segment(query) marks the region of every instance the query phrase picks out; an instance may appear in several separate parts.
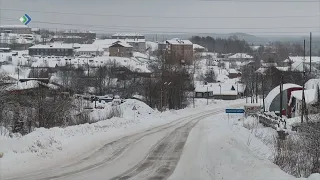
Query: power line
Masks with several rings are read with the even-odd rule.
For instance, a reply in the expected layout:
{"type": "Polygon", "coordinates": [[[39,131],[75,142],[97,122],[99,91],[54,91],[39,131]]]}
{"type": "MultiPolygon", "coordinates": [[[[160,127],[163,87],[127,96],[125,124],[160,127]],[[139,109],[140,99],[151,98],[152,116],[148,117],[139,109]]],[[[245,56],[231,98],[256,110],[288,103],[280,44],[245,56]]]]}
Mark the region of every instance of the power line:
{"type": "Polygon", "coordinates": [[[115,17],[134,18],[160,18],[167,19],[165,18],[184,19],[264,19],[293,18],[305,18],[320,17],[319,15],[301,16],[191,16],[187,17],[171,16],[157,16],[151,15],[153,16],[139,15],[131,15],[111,14],[101,14],[81,13],[59,12],[55,11],[41,11],[35,10],[17,9],[13,9],[3,8],[0,10],[6,11],[10,11],[29,12],[39,13],[52,14],[61,14],[68,15],[87,16],[110,17],[115,17]]]}
{"type": "MultiPolygon", "coordinates": [[[[178,29],[197,30],[243,30],[254,29],[258,30],[275,29],[319,29],[319,27],[315,26],[302,27],[298,26],[286,27],[285,26],[281,27],[261,27],[263,28],[255,27],[247,27],[243,28],[239,27],[225,27],[227,28],[217,27],[213,28],[199,27],[191,28],[193,27],[178,27],[158,26],[115,26],[117,25],[109,26],[100,25],[88,24],[84,24],[64,23],[54,22],[36,21],[31,21],[34,23],[44,24],[57,25],[77,26],[82,27],[90,27],[90,28],[94,27],[106,29],[111,28],[133,28],[152,29],[156,28],[159,29],[178,29]]],[[[7,18],[3,17],[2,19],[6,19],[12,21],[12,20],[17,21],[17,20],[11,18],[7,18]]]]}
{"type": "MultiPolygon", "coordinates": [[[[184,0],[185,2],[189,1],[198,2],[204,1],[203,2],[216,2],[223,3],[223,2],[230,3],[228,2],[241,3],[247,2],[254,3],[316,3],[320,1],[314,0],[184,0]]],[[[149,2],[156,1],[158,0],[136,0],[136,2],[139,1],[147,1],[149,2]]],[[[161,0],[163,1],[167,1],[174,2],[172,1],[180,2],[180,0],[161,0]]],[[[133,1],[131,0],[113,0],[119,2],[120,1],[133,1]]],[[[95,0],[97,3],[97,1],[101,1],[105,2],[105,0],[95,0]]],[[[24,0],[15,0],[18,1],[26,1],[24,0]]],[[[112,0],[108,0],[111,1],[113,1],[112,0]]]]}
{"type": "Polygon", "coordinates": [[[200,1],[217,2],[238,2],[240,3],[245,2],[264,3],[306,3],[304,2],[309,3],[316,3],[320,1],[314,0],[304,0],[306,1],[300,0],[200,0],[200,1]]]}

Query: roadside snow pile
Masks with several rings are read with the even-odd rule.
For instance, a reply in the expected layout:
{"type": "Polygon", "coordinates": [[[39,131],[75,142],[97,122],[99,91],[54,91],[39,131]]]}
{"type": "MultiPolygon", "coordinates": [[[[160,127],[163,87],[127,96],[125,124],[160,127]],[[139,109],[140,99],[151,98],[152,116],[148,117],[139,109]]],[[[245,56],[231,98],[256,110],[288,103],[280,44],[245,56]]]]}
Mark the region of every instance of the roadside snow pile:
{"type": "Polygon", "coordinates": [[[149,115],[154,113],[158,113],[146,104],[144,102],[132,99],[127,99],[124,103],[120,105],[121,108],[123,112],[123,117],[133,117],[134,111],[133,109],[135,106],[136,110],[135,109],[137,117],[138,116],[142,116],[149,115]]]}
{"type": "MultiPolygon", "coordinates": [[[[245,118],[243,122],[243,127],[247,128],[250,132],[251,136],[252,135],[263,142],[269,149],[270,153],[274,151],[274,139],[276,135],[277,137],[277,131],[269,127],[265,127],[261,124],[259,122],[257,118],[249,116],[250,117],[245,118]]],[[[270,154],[268,158],[269,160],[273,160],[273,156],[270,154]]]]}
{"type": "Polygon", "coordinates": [[[316,174],[312,174],[306,179],[309,180],[320,180],[320,174],[318,173],[314,173],[316,174]]]}
{"type": "Polygon", "coordinates": [[[27,135],[22,137],[14,137],[10,138],[6,133],[5,129],[1,128],[0,131],[3,135],[0,134],[0,138],[1,150],[5,153],[35,153],[39,156],[49,155],[51,153],[47,150],[54,151],[60,151],[63,149],[63,145],[66,143],[65,139],[72,139],[72,137],[80,137],[101,132],[106,132],[114,130],[121,131],[121,129],[125,129],[141,123],[141,121],[145,121],[148,120],[143,127],[148,127],[153,125],[155,119],[159,121],[160,117],[154,117],[155,111],[143,102],[131,99],[128,99],[127,101],[119,106],[112,106],[107,103],[104,109],[95,109],[89,114],[93,117],[90,117],[98,122],[91,124],[86,124],[71,126],[65,128],[61,128],[57,127],[49,129],[39,128],[27,135]],[[107,119],[108,113],[114,108],[120,108],[123,113],[123,118],[118,117],[114,117],[110,119],[107,119]],[[134,111],[132,110],[135,105],[136,109],[136,118],[134,118],[134,111]]]}

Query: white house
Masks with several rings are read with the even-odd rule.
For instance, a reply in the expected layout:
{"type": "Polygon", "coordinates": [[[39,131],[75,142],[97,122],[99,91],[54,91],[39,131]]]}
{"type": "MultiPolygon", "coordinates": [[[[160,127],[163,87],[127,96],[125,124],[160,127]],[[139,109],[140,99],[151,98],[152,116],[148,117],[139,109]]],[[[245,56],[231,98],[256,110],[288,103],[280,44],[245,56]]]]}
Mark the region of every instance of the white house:
{"type": "Polygon", "coordinates": [[[233,61],[243,62],[253,60],[253,56],[249,55],[245,53],[237,53],[235,54],[234,54],[230,56],[229,56],[223,60],[230,62],[233,61]]]}

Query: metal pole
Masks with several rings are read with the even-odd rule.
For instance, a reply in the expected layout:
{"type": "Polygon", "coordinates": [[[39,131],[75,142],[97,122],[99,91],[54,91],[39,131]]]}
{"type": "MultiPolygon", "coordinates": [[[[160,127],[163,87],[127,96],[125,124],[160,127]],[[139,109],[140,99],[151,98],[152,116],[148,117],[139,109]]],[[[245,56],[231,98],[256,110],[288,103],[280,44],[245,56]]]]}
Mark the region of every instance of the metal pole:
{"type": "Polygon", "coordinates": [[[283,99],[283,93],[282,95],[283,87],[283,75],[281,71],[280,87],[280,116],[282,119],[282,109],[283,103],[282,105],[283,101],[282,103],[283,99]]]}
{"type": "Polygon", "coordinates": [[[302,98],[302,102],[301,117],[301,123],[305,122],[304,121],[304,116],[305,106],[304,108],[305,104],[305,90],[304,92],[305,86],[305,81],[304,83],[305,79],[304,81],[305,77],[305,70],[303,73],[303,83],[302,98]]]}
{"type": "Polygon", "coordinates": [[[162,113],[162,98],[163,88],[161,86],[161,91],[160,104],[160,110],[162,113]]]}
{"type": "Polygon", "coordinates": [[[310,31],[310,69],[309,73],[311,73],[311,68],[312,54],[312,34],[310,31]]]}
{"type": "Polygon", "coordinates": [[[208,90],[208,85],[207,87],[207,106],[208,104],[209,95],[208,90]]]}
{"type": "Polygon", "coordinates": [[[265,112],[265,103],[264,90],[264,78],[262,74],[262,89],[263,103],[263,112],[265,112]]]}
{"type": "Polygon", "coordinates": [[[303,82],[302,97],[302,101],[301,116],[301,123],[305,122],[304,121],[304,117],[303,119],[304,114],[305,106],[304,108],[305,104],[305,96],[304,92],[305,94],[304,88],[305,90],[305,39],[304,41],[304,52],[303,67],[303,82]]]}
{"type": "Polygon", "coordinates": [[[258,77],[256,73],[255,77],[256,75],[256,80],[255,85],[256,85],[255,89],[256,93],[256,103],[258,103],[258,77]]]}

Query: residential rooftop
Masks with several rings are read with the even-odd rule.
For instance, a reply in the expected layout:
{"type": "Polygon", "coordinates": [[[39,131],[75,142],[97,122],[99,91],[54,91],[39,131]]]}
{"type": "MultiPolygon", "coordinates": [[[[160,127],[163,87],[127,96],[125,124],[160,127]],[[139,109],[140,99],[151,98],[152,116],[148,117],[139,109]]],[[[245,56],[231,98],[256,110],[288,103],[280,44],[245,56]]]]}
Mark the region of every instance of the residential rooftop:
{"type": "Polygon", "coordinates": [[[193,45],[193,43],[189,40],[182,40],[177,38],[173,38],[175,39],[167,40],[166,43],[167,43],[175,45],[193,45]]]}

